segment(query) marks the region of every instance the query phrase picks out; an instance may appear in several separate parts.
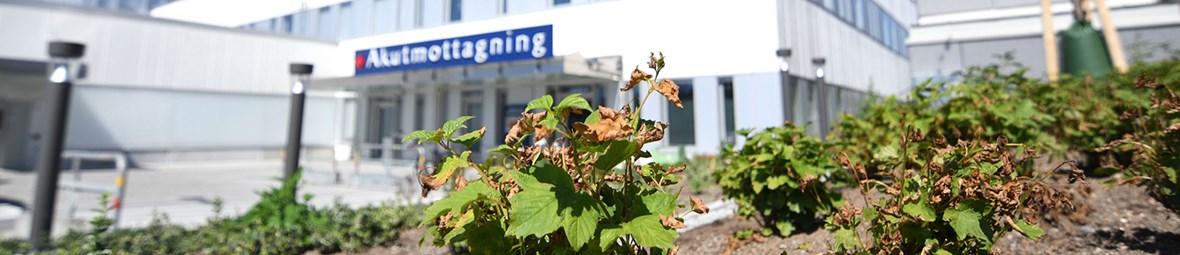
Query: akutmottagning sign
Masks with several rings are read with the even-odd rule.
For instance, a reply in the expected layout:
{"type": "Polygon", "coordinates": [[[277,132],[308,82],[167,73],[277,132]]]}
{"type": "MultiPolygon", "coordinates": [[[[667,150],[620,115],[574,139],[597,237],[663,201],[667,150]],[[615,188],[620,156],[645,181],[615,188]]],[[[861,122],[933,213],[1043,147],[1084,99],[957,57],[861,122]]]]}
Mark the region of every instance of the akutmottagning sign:
{"type": "Polygon", "coordinates": [[[361,50],[357,51],[355,57],[355,74],[360,75],[387,72],[405,71],[419,69],[434,68],[531,59],[552,58],[552,25],[540,26],[501,31],[467,36],[361,50]]]}

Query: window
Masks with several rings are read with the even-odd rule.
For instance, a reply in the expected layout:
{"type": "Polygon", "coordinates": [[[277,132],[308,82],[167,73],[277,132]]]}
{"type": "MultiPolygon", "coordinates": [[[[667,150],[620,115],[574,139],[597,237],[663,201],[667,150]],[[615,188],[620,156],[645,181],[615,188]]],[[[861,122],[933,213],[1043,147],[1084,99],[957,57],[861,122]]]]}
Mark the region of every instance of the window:
{"type": "Polygon", "coordinates": [[[347,39],[353,37],[353,24],[354,16],[352,12],[352,6],[351,2],[347,2],[340,5],[339,13],[338,18],[339,16],[339,32],[336,39],[347,39]]]}
{"type": "Polygon", "coordinates": [[[282,18],[281,26],[282,25],[281,31],[288,34],[292,34],[293,28],[293,23],[294,23],[292,15],[287,15],[282,18]]]}
{"type": "Polygon", "coordinates": [[[414,130],[425,130],[425,125],[424,121],[425,117],[425,94],[416,94],[415,97],[415,106],[414,111],[415,109],[414,122],[414,130]]]}
{"type": "Polygon", "coordinates": [[[724,131],[724,142],[727,144],[732,144],[736,142],[736,136],[734,104],[733,80],[729,77],[720,78],[720,83],[723,95],[724,119],[725,130],[724,131]]]}
{"type": "MultiPolygon", "coordinates": [[[[550,0],[503,0],[504,5],[503,8],[507,14],[515,14],[526,13],[544,10],[547,8],[550,0]]],[[[566,1],[567,5],[570,2],[566,1]]]]}
{"type": "Polygon", "coordinates": [[[862,31],[866,29],[864,3],[867,0],[853,0],[854,13],[856,26],[862,31]]]}
{"type": "Polygon", "coordinates": [[[460,21],[462,18],[462,0],[451,0],[450,3],[450,16],[449,20],[453,22],[460,21]]]}
{"type": "Polygon", "coordinates": [[[377,34],[382,34],[396,31],[397,27],[397,13],[395,0],[376,0],[374,3],[373,18],[374,32],[377,34]]]}
{"type": "MultiPolygon", "coordinates": [[[[474,131],[485,126],[483,111],[483,95],[482,91],[474,90],[476,91],[465,91],[461,93],[462,97],[461,102],[462,106],[461,111],[461,116],[474,116],[467,124],[468,128],[463,130],[464,133],[474,131]]],[[[478,152],[481,148],[480,143],[476,143],[470,150],[478,152]]]]}
{"type": "Polygon", "coordinates": [[[669,145],[691,145],[695,144],[695,131],[694,102],[693,85],[690,80],[683,80],[679,81],[675,81],[680,87],[680,98],[684,109],[677,108],[673,103],[667,102],[668,121],[669,123],[668,131],[669,145]]]}
{"type": "Polygon", "coordinates": [[[447,10],[444,2],[435,0],[425,0],[420,2],[421,6],[421,27],[431,27],[444,24],[446,21],[445,17],[447,10]]]}
{"type": "Polygon", "coordinates": [[[333,19],[331,16],[330,7],[321,7],[319,11],[317,23],[317,32],[320,38],[324,38],[327,39],[332,38],[335,32],[331,23],[333,19]]]}
{"type": "Polygon", "coordinates": [[[408,30],[413,29],[418,27],[418,18],[417,11],[418,5],[417,0],[398,0],[400,1],[397,18],[398,20],[398,30],[408,30]]]}
{"type": "MultiPolygon", "coordinates": [[[[452,2],[460,2],[461,16],[458,20],[465,21],[481,20],[496,17],[498,14],[498,6],[497,1],[470,1],[452,0],[452,2]]],[[[457,20],[456,18],[452,17],[452,21],[457,20]]],[[[452,7],[452,12],[454,12],[454,7],[452,7]]]]}
{"type": "Polygon", "coordinates": [[[556,6],[561,5],[570,4],[570,0],[553,0],[553,5],[556,6]]]}

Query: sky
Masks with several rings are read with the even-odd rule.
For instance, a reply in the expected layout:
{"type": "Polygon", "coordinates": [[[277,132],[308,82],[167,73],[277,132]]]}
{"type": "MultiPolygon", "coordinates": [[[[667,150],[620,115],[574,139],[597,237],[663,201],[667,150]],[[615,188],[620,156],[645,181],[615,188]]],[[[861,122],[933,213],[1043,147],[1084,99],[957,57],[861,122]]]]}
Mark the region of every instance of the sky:
{"type": "Polygon", "coordinates": [[[154,17],[177,20],[227,27],[235,27],[256,21],[287,14],[304,9],[314,9],[342,2],[348,0],[181,0],[159,7],[151,11],[150,15],[154,17]]]}

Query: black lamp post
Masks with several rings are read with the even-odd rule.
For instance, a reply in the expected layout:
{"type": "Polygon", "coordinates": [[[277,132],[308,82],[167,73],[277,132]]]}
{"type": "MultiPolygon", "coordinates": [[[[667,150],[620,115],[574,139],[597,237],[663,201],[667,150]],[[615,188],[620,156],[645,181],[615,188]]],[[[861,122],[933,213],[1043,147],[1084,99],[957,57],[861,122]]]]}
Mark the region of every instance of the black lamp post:
{"type": "Polygon", "coordinates": [[[828,108],[827,87],[825,79],[826,73],[825,67],[826,59],[821,57],[812,59],[812,63],[816,66],[817,89],[818,103],[817,111],[818,109],[818,117],[821,139],[826,139],[831,124],[828,115],[828,108]]]}
{"type": "Polygon", "coordinates": [[[782,83],[783,111],[783,120],[788,121],[795,122],[794,109],[794,89],[791,83],[790,70],[790,63],[789,61],[792,54],[792,49],[785,48],[776,50],[776,54],[780,61],[780,75],[782,83]]]}
{"type": "Polygon", "coordinates": [[[292,77],[291,94],[291,103],[289,113],[289,119],[287,145],[285,153],[286,159],[284,167],[284,179],[289,179],[294,175],[298,167],[301,147],[301,138],[303,119],[306,87],[313,69],[312,64],[292,63],[289,67],[290,73],[292,77]]]}
{"type": "Polygon", "coordinates": [[[37,171],[38,175],[33,212],[33,219],[29,236],[31,247],[34,252],[46,250],[50,239],[60,171],[61,156],[68,115],[69,102],[73,84],[70,66],[73,61],[83,56],[85,45],[77,43],[55,41],[48,44],[48,52],[51,58],[48,65],[49,71],[49,83],[47,87],[47,119],[41,134],[43,138],[38,157],[37,171]]]}

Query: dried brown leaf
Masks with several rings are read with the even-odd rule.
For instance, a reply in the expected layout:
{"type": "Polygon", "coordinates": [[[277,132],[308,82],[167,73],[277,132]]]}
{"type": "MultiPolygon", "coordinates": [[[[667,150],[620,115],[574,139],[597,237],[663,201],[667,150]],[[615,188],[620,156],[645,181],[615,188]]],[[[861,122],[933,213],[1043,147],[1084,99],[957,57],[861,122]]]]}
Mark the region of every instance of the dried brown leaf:
{"type": "Polygon", "coordinates": [[[661,222],[665,227],[675,229],[681,229],[686,227],[682,220],[679,219],[673,216],[666,216],[661,214],[659,216],[661,220],[661,222]]]}
{"type": "Polygon", "coordinates": [[[706,204],[699,198],[695,196],[690,196],[690,199],[692,203],[693,211],[700,214],[704,214],[709,212],[710,210],[706,204]]]}
{"type": "Polygon", "coordinates": [[[587,140],[594,142],[602,142],[626,137],[632,134],[633,128],[627,122],[627,116],[610,108],[599,106],[599,112],[600,118],[599,122],[592,124],[580,123],[575,123],[575,130],[584,135],[587,140]]]}
{"type": "Polygon", "coordinates": [[[665,79],[660,81],[656,86],[656,90],[658,91],[679,108],[683,109],[684,108],[681,101],[679,97],[679,92],[680,88],[676,83],[670,80],[665,79]]]}

